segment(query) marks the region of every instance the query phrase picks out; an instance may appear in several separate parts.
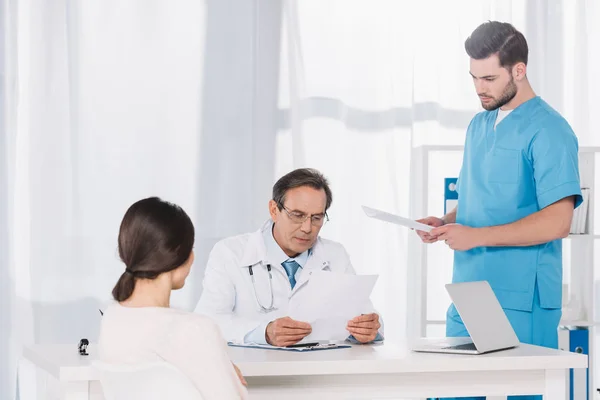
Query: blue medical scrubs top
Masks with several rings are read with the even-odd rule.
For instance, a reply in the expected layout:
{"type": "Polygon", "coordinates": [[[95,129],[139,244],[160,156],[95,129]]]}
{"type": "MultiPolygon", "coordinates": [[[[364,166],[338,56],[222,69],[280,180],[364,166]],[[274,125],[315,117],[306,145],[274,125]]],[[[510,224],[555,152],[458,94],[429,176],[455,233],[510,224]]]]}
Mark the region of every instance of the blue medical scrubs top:
{"type": "MultiPolygon", "coordinates": [[[[576,196],[576,207],[582,202],[578,165],[578,144],[577,139],[567,121],[538,96],[516,108],[494,128],[498,111],[485,111],[475,116],[467,130],[463,162],[457,185],[459,196],[457,223],[473,227],[485,227],[512,223],[538,211],[555,202],[569,196],[576,196]]],[[[560,308],[562,296],[562,244],[560,239],[544,244],[526,247],[481,247],[466,251],[455,251],[454,256],[453,282],[488,280],[504,309],[531,311],[535,284],[537,279],[541,308],[560,308]]]]}

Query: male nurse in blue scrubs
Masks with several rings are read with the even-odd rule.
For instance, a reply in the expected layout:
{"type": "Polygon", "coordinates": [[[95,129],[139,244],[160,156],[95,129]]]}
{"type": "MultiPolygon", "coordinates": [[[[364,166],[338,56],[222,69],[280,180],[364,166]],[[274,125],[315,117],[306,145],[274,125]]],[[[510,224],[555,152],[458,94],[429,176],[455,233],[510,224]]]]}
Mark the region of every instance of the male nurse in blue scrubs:
{"type": "MultiPolygon", "coordinates": [[[[485,280],[489,282],[521,342],[553,348],[558,348],[558,327],[561,316],[562,278],[562,238],[568,236],[574,209],[582,202],[578,165],[578,142],[570,126],[560,114],[534,93],[527,77],[528,46],[524,36],[510,24],[491,21],[479,26],[464,43],[470,59],[470,71],[476,91],[485,110],[474,117],[467,130],[462,166],[457,185],[459,197],[458,207],[441,218],[428,217],[419,221],[435,227],[430,233],[417,232],[425,243],[441,241],[454,250],[453,283],[485,280]]],[[[453,304],[447,312],[446,332],[448,337],[469,336],[453,304]]]]}

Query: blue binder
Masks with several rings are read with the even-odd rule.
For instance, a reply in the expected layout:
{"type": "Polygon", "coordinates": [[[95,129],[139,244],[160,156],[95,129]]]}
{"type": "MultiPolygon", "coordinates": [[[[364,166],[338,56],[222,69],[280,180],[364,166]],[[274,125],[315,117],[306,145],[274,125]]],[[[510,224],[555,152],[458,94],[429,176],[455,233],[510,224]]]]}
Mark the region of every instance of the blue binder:
{"type": "Polygon", "coordinates": [[[456,190],[456,185],[458,178],[444,178],[444,216],[448,212],[452,210],[458,203],[458,193],[456,190]]]}
{"type": "MultiPolygon", "coordinates": [[[[570,370],[570,400],[589,400],[589,369],[586,368],[584,371],[578,371],[570,370]],[[583,374],[583,376],[577,376],[576,373],[583,374]],[[585,387],[581,387],[585,384],[585,387]]],[[[589,355],[589,330],[586,328],[575,328],[569,330],[569,347],[571,352],[579,353],[589,355]]]]}
{"type": "MultiPolygon", "coordinates": [[[[589,355],[589,329],[585,327],[561,327],[559,330],[559,348],[562,350],[589,355]]],[[[569,400],[590,400],[589,385],[589,369],[569,370],[569,400]]]]}

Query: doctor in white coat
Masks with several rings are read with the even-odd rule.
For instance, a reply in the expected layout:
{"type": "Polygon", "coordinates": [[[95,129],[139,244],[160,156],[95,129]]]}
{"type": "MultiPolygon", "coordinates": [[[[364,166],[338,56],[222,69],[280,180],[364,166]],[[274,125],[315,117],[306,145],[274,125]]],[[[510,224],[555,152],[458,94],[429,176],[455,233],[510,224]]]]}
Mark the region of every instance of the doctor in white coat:
{"type": "MultiPolygon", "coordinates": [[[[259,343],[283,346],[295,344],[312,332],[310,324],[283,316],[277,311],[285,309],[291,298],[309,282],[312,271],[330,271],[334,273],[355,274],[347,252],[341,244],[319,237],[319,231],[328,218],[326,213],[332,202],[332,194],[326,179],[321,173],[313,169],[297,169],[280,178],[273,187],[273,196],[269,203],[270,219],[256,232],[224,239],[216,244],[210,254],[204,278],[202,295],[196,308],[196,312],[210,316],[218,323],[226,339],[230,341],[259,343]]],[[[348,322],[349,339],[362,343],[367,343],[384,338],[379,332],[381,326],[378,314],[374,312],[371,304],[366,304],[364,314],[357,316],[348,322]]]]}

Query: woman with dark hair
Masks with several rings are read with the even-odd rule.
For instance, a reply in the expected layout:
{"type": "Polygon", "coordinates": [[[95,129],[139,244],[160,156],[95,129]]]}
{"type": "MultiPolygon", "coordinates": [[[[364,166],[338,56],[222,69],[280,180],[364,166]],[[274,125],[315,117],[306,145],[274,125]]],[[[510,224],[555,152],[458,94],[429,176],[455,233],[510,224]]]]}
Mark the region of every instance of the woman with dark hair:
{"type": "Polygon", "coordinates": [[[165,361],[176,367],[192,381],[204,399],[241,399],[247,396],[243,378],[237,369],[228,359],[225,342],[217,326],[209,319],[200,315],[170,308],[170,291],[182,288],[189,273],[193,260],[194,227],[188,215],[178,206],[153,197],[138,201],[128,209],[121,224],[118,241],[119,254],[126,267],[112,292],[116,303],[106,309],[103,316],[99,342],[99,359],[107,363],[135,364],[165,361]]]}

